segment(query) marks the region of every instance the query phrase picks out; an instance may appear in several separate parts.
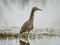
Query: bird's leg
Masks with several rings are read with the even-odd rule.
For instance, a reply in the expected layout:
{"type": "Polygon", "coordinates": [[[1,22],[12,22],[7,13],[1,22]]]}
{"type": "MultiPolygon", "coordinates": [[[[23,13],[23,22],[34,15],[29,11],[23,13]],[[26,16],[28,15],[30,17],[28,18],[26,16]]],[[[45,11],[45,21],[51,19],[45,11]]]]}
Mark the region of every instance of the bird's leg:
{"type": "Polygon", "coordinates": [[[27,30],[24,35],[26,36],[23,37],[27,40],[28,35],[27,32],[28,34],[27,30]]]}
{"type": "Polygon", "coordinates": [[[28,37],[29,35],[29,30],[28,32],[28,37]]]}
{"type": "Polygon", "coordinates": [[[26,40],[28,41],[29,32],[28,30],[26,40]]]}
{"type": "Polygon", "coordinates": [[[29,31],[26,31],[25,38],[28,42],[29,31]]]}

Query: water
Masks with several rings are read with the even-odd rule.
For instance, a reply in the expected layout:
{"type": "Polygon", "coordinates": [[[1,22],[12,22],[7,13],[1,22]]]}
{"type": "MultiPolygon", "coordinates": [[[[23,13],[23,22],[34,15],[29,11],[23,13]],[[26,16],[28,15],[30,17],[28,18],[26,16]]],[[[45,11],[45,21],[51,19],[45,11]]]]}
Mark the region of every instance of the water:
{"type": "Polygon", "coordinates": [[[0,38],[0,45],[26,45],[24,44],[28,45],[60,45],[60,38],[58,37],[54,37],[46,38],[48,37],[41,39],[43,38],[39,39],[28,39],[28,41],[30,42],[26,43],[22,41],[18,38],[14,38],[10,37],[11,38],[6,37],[8,38],[0,38]],[[28,44],[28,43],[29,43],[30,44],[28,44]]]}
{"type": "Polygon", "coordinates": [[[19,45],[19,39],[15,38],[4,38],[0,39],[0,45],[19,45]]]}
{"type": "Polygon", "coordinates": [[[40,29],[36,30],[36,29],[33,30],[29,33],[28,41],[24,38],[23,37],[21,38],[21,37],[13,37],[12,35],[11,37],[2,37],[0,38],[0,45],[60,45],[60,36],[58,32],[59,32],[59,30],[57,30],[57,31],[56,30],[54,31],[54,30],[51,30],[51,29],[50,30],[45,30],[44,28],[43,30],[39,30],[40,29]],[[39,31],[41,31],[39,32],[39,31]],[[55,31],[56,31],[56,32],[55,31]]]}

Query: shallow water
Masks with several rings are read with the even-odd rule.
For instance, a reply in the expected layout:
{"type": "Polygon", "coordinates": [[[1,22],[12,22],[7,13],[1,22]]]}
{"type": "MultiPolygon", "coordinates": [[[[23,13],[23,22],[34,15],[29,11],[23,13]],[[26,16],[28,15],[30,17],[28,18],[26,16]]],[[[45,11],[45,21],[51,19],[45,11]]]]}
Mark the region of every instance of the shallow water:
{"type": "Polygon", "coordinates": [[[28,38],[28,42],[25,38],[21,37],[11,37],[13,36],[9,37],[1,37],[0,40],[0,45],[60,45],[60,31],[59,33],[60,30],[50,30],[52,29],[49,30],[45,29],[47,30],[43,29],[44,30],[39,29],[41,30],[37,29],[38,30],[35,29],[30,32],[28,38]]]}
{"type": "Polygon", "coordinates": [[[8,37],[4,38],[0,38],[0,45],[60,45],[60,37],[57,36],[53,37],[49,37],[37,38],[37,36],[34,40],[34,38],[28,38],[28,39],[27,43],[25,39],[21,40],[20,38],[10,37],[11,38],[8,37]],[[24,41],[23,42],[23,40],[24,40],[24,41]]]}

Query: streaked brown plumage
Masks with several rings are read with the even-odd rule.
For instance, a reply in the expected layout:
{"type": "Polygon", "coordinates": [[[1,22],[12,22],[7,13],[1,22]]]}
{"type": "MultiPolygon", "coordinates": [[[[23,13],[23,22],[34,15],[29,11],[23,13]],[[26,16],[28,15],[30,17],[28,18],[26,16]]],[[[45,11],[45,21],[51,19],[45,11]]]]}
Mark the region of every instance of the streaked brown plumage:
{"type": "Polygon", "coordinates": [[[34,12],[38,10],[42,10],[36,7],[33,7],[31,12],[30,17],[23,25],[21,28],[20,33],[27,32],[25,31],[31,32],[29,31],[33,29],[33,25],[34,17],[34,12]]]}

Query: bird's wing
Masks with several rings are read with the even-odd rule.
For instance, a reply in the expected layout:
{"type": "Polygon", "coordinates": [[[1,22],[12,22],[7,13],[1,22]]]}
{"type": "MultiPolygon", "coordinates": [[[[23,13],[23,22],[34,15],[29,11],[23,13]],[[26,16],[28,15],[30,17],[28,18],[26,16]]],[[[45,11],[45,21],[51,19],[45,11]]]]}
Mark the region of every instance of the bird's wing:
{"type": "Polygon", "coordinates": [[[29,21],[26,21],[22,26],[20,32],[23,32],[27,30],[29,23],[29,21]]]}
{"type": "Polygon", "coordinates": [[[30,21],[26,21],[21,28],[22,29],[19,31],[24,32],[27,30],[30,31],[33,27],[33,23],[30,21]]]}

